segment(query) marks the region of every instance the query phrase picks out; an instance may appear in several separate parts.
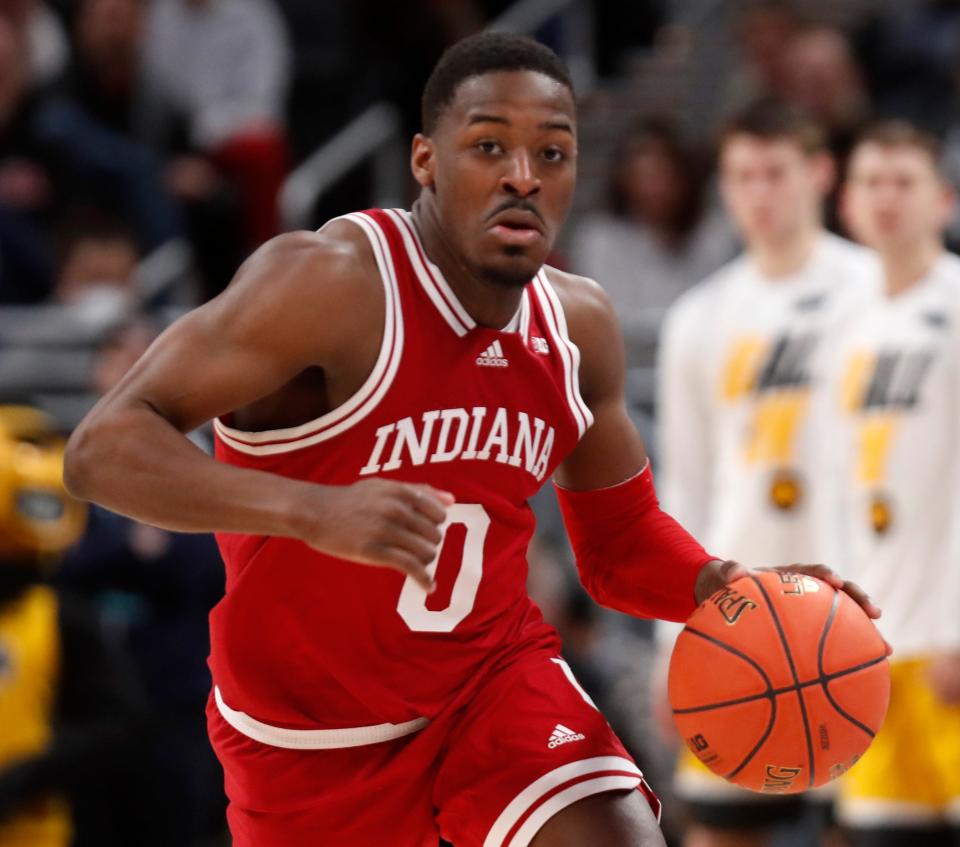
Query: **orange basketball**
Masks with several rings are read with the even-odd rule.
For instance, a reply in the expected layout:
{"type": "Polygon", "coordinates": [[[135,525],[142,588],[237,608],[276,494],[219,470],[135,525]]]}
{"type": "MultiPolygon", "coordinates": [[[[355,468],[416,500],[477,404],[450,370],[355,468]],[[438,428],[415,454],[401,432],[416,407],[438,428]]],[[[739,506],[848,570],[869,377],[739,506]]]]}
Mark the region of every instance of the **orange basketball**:
{"type": "Polygon", "coordinates": [[[745,788],[766,793],[793,793],[820,786],[846,771],[864,753],[881,725],[888,707],[890,680],[883,640],[873,623],[853,599],[814,577],[764,570],[740,579],[713,595],[694,612],[677,640],[669,669],[669,696],[676,724],[689,749],[713,772],[745,788]]]}

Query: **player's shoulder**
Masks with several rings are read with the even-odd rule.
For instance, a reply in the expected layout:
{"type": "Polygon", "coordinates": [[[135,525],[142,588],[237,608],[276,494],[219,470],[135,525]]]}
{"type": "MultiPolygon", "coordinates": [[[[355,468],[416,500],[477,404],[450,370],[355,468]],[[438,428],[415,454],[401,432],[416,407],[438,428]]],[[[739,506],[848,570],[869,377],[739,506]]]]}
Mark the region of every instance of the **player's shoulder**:
{"type": "Polygon", "coordinates": [[[607,293],[597,281],[587,277],[545,265],[543,269],[548,283],[556,294],[563,310],[571,337],[575,342],[579,336],[605,333],[616,326],[615,310],[607,293]]]}
{"type": "Polygon", "coordinates": [[[379,274],[369,241],[360,229],[347,221],[338,219],[330,222],[319,231],[294,231],[278,235],[263,244],[242,266],[233,285],[268,288],[277,295],[289,291],[302,297],[327,293],[345,293],[352,290],[376,290],[379,274]]]}

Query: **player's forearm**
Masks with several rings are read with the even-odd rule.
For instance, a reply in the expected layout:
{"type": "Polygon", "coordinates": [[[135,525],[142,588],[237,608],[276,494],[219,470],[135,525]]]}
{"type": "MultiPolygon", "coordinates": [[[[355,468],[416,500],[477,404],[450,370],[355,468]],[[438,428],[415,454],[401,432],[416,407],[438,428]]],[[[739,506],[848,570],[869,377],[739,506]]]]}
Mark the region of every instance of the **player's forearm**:
{"type": "Polygon", "coordinates": [[[707,577],[718,563],[674,520],[659,509],[648,467],[643,472],[619,485],[599,490],[575,492],[558,487],[558,498],[584,586],[597,603],[635,616],[683,622],[702,599],[711,582],[707,577]]]}
{"type": "Polygon", "coordinates": [[[180,532],[235,532],[296,537],[301,512],[318,486],[259,471],[228,466],[207,455],[156,412],[144,405],[122,409],[95,411],[71,437],[66,454],[64,476],[67,487],[76,496],[140,521],[180,532]]]}

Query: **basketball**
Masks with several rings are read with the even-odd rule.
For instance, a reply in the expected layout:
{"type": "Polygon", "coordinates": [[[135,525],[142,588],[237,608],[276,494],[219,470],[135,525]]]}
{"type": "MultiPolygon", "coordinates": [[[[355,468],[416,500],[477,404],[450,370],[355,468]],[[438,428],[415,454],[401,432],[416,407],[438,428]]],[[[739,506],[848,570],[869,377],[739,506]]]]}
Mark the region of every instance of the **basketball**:
{"type": "Polygon", "coordinates": [[[691,615],[675,646],[669,669],[669,696],[676,726],[688,747],[705,766],[731,782],[754,791],[777,794],[796,793],[825,784],[850,768],[869,747],[887,712],[890,684],[884,641],[876,627],[853,599],[814,577],[776,571],[760,571],[733,582],[710,597],[691,615]]]}

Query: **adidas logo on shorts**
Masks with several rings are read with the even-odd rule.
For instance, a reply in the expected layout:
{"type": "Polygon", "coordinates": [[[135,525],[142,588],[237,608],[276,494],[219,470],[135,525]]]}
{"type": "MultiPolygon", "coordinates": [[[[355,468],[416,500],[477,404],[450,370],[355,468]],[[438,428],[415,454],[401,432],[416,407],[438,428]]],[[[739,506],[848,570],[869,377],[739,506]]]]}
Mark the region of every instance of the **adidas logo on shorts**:
{"type": "Polygon", "coordinates": [[[583,740],[585,740],[585,735],[581,733],[577,733],[565,726],[558,724],[554,729],[548,742],[548,748],[553,749],[567,743],[583,740]]]}
{"type": "Polygon", "coordinates": [[[509,363],[504,356],[501,345],[499,340],[492,343],[481,355],[476,358],[476,364],[481,366],[500,367],[507,367],[509,363]]]}

